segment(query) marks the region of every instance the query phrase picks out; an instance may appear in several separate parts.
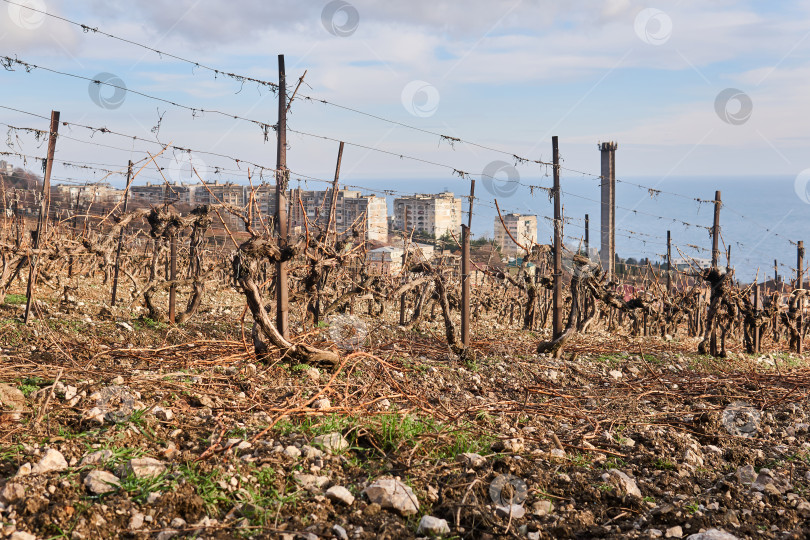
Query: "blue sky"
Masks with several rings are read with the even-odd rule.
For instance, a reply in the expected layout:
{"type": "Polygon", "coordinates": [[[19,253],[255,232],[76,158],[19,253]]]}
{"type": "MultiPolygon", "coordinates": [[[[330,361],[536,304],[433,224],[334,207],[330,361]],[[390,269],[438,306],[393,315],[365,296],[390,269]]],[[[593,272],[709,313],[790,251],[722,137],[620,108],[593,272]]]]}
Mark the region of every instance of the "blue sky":
{"type": "MultiPolygon", "coordinates": [[[[618,140],[617,175],[677,190],[667,179],[714,176],[795,178],[810,167],[806,149],[810,140],[810,6],[805,2],[701,1],[657,2],[622,0],[560,2],[551,0],[417,0],[409,2],[362,0],[344,2],[277,0],[126,2],[122,0],[12,0],[223,70],[272,81],[277,79],[277,54],[285,53],[290,85],[307,70],[303,93],[435,132],[472,141],[532,159],[551,160],[551,135],[558,135],[565,167],[599,175],[598,141],[618,140]],[[717,103],[729,88],[733,98],[717,103]]],[[[0,1],[0,54],[91,78],[106,72],[120,78],[129,88],[194,107],[216,109],[274,124],[277,112],[276,96],[251,84],[237,82],[93,33],[0,1]]],[[[275,166],[275,140],[266,141],[257,125],[209,115],[197,115],[128,92],[119,108],[100,107],[91,99],[88,81],[20,70],[0,72],[0,103],[47,116],[51,109],[61,110],[63,119],[275,166]],[[162,114],[159,133],[151,132],[162,114]]],[[[478,176],[489,163],[509,156],[466,144],[449,145],[438,137],[299,99],[291,106],[290,128],[449,165],[438,167],[346,145],[341,176],[346,183],[379,185],[389,179],[407,191],[407,179],[435,181],[415,185],[466,191],[467,182],[451,175],[453,167],[478,176]]],[[[68,136],[118,147],[116,151],[62,138],[57,149],[61,159],[121,165],[155,151],[156,146],[64,127],[68,136]]],[[[288,165],[295,172],[322,179],[332,179],[338,143],[290,133],[288,165]]],[[[193,154],[192,161],[206,179],[246,181],[232,160],[193,154]]],[[[166,154],[160,163],[169,179],[191,180],[187,156],[166,154]]],[[[0,109],[3,123],[46,129],[47,121],[0,109]]],[[[547,185],[546,170],[536,164],[516,167],[522,182],[547,185]]],[[[23,135],[14,148],[39,156],[45,148],[23,135]]],[[[86,171],[56,168],[56,177],[99,178],[86,171]]],[[[158,172],[150,167],[139,179],[161,180],[158,172]]],[[[494,195],[478,188],[482,204],[491,203],[494,195]]],[[[708,186],[695,197],[710,198],[714,190],[708,186]]],[[[503,202],[521,210],[525,201],[503,202]]],[[[657,210],[667,212],[665,198],[657,210]]]]}

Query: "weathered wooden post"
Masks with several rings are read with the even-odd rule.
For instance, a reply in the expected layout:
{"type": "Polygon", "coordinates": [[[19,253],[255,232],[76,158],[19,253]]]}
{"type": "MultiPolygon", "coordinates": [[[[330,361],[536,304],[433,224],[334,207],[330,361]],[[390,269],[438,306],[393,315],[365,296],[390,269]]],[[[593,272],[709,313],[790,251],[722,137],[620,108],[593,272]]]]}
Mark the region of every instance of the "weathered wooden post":
{"type": "MultiPolygon", "coordinates": [[[[278,87],[277,159],[276,186],[276,199],[277,203],[276,216],[276,224],[279,246],[286,247],[288,238],[287,199],[286,194],[289,177],[289,172],[286,165],[286,117],[287,109],[286,76],[284,55],[278,55],[279,82],[278,87]]],[[[276,264],[276,299],[277,309],[276,326],[278,330],[285,339],[289,339],[289,315],[288,292],[287,263],[279,260],[276,264]]]]}
{"type": "MultiPolygon", "coordinates": [[[[114,274],[111,298],[111,306],[115,306],[117,298],[117,293],[119,278],[120,260],[122,248],[126,227],[122,227],[119,235],[114,268],[114,274]]],[[[128,196],[131,180],[132,182],[132,169],[133,165],[131,159],[128,163],[127,182],[125,188],[122,211],[121,213],[125,215],[128,205],[128,196]]]]}
{"type": "Polygon", "coordinates": [[[554,206],[554,259],[553,282],[553,303],[552,307],[553,315],[553,334],[552,339],[555,339],[561,335],[563,330],[562,323],[563,300],[562,295],[562,230],[561,207],[560,176],[558,139],[557,135],[552,137],[553,155],[553,184],[554,206]]]}
{"type": "Polygon", "coordinates": [[[475,180],[471,179],[469,203],[468,221],[467,225],[462,224],[462,234],[461,289],[461,339],[463,347],[466,348],[470,346],[470,285],[469,281],[470,273],[470,232],[472,220],[474,195],[475,180]]]}
{"type": "Polygon", "coordinates": [[[55,148],[58,132],[60,111],[52,111],[51,115],[47,159],[43,183],[39,217],[29,263],[29,273],[27,287],[27,298],[24,319],[24,323],[28,324],[34,292],[39,251],[47,232],[50,201],[50,181],[54,158],[55,148]]]}

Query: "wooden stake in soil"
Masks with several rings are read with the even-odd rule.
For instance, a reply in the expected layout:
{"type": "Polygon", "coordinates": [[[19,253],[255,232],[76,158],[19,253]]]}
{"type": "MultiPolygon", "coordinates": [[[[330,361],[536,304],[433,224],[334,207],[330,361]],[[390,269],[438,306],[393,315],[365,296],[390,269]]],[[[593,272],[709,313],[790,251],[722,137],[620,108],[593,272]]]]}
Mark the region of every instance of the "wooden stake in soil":
{"type": "MultiPolygon", "coordinates": [[[[713,269],[717,269],[720,255],[719,248],[720,224],[721,192],[718,190],[715,195],[714,208],[714,218],[712,232],[712,259],[711,263],[713,269]]],[[[713,324],[710,340],[710,354],[713,356],[717,356],[717,347],[716,324],[713,324]]]]}
{"type": "MultiPolygon", "coordinates": [[[[798,331],[796,343],[796,353],[803,354],[803,336],[804,332],[803,317],[805,298],[801,297],[798,301],[798,315],[796,323],[798,331]]],[[[803,241],[798,241],[797,246],[797,272],[796,289],[803,289],[803,273],[804,245],[803,241]]]]}
{"type": "Polygon", "coordinates": [[[560,188],[559,163],[558,136],[552,136],[553,156],[553,182],[554,204],[554,260],[553,283],[553,340],[561,335],[563,330],[562,321],[563,302],[562,293],[562,230],[560,188]]]}
{"type": "MultiPolygon", "coordinates": [[[[288,239],[286,191],[289,179],[289,173],[286,166],[286,116],[287,110],[285,62],[284,55],[278,55],[279,84],[278,89],[277,157],[276,199],[277,205],[276,225],[279,245],[284,249],[287,245],[288,239]]],[[[276,327],[285,340],[289,338],[289,317],[287,263],[279,260],[276,264],[276,290],[277,310],[276,327]]]]}
{"type": "MultiPolygon", "coordinates": [[[[120,232],[117,246],[114,270],[114,275],[111,298],[111,306],[115,306],[117,298],[117,293],[119,277],[120,259],[126,227],[123,227],[120,232]]],[[[127,182],[125,188],[122,211],[122,215],[126,213],[128,204],[128,196],[130,184],[132,180],[132,171],[133,165],[131,159],[128,163],[127,182]]]]}
{"type": "Polygon", "coordinates": [[[29,323],[30,311],[34,292],[38,259],[37,255],[44,238],[47,233],[48,219],[48,215],[50,203],[50,179],[52,170],[55,151],[55,147],[58,131],[60,111],[52,111],[51,116],[47,160],[43,184],[39,218],[34,243],[32,247],[27,288],[27,298],[24,319],[25,324],[29,323]]]}
{"type": "Polygon", "coordinates": [[[461,339],[463,347],[466,348],[470,346],[470,285],[469,281],[470,273],[470,232],[472,220],[475,180],[471,179],[469,203],[468,222],[466,226],[462,224],[462,250],[461,273],[462,288],[461,295],[461,339]]]}
{"type": "Polygon", "coordinates": [[[668,229],[667,234],[667,294],[671,294],[671,237],[671,233],[668,229]]]}

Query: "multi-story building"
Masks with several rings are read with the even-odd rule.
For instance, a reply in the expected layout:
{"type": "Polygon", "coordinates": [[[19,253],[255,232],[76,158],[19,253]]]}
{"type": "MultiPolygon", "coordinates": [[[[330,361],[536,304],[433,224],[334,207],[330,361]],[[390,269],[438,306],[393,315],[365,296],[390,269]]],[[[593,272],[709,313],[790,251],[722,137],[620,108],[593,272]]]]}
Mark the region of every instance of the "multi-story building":
{"type": "MultiPolygon", "coordinates": [[[[387,241],[387,206],[384,198],[371,195],[362,195],[361,192],[343,189],[337,191],[337,197],[335,201],[335,216],[333,221],[332,230],[341,233],[354,227],[360,230],[365,230],[366,239],[370,240],[387,241]]],[[[326,227],[331,209],[333,189],[322,191],[304,191],[296,188],[290,191],[290,226],[293,230],[297,229],[302,230],[305,225],[304,214],[310,225],[326,227]]]]}
{"type": "Polygon", "coordinates": [[[395,229],[403,231],[415,231],[432,235],[438,238],[448,233],[459,234],[462,220],[461,199],[457,198],[450,192],[445,192],[435,195],[418,194],[411,196],[399,197],[394,200],[394,214],[393,225],[395,229]]]}
{"type": "Polygon", "coordinates": [[[156,206],[168,202],[171,204],[192,204],[196,189],[200,186],[196,185],[183,183],[162,183],[154,184],[147,182],[143,185],[130,186],[130,192],[133,198],[137,198],[142,202],[156,206]]]}
{"type": "Polygon", "coordinates": [[[503,255],[515,255],[523,250],[511,239],[513,238],[523,246],[529,247],[537,241],[537,215],[524,215],[516,213],[503,215],[503,225],[497,216],[494,220],[494,241],[501,246],[503,255]]]}
{"type": "Polygon", "coordinates": [[[232,182],[223,182],[215,181],[193,186],[192,204],[198,205],[209,204],[227,204],[238,207],[245,207],[246,199],[246,186],[232,182]]]}
{"type": "Polygon", "coordinates": [[[13,165],[9,163],[8,163],[4,160],[0,160],[0,174],[9,175],[13,174],[13,165]]]}
{"type": "Polygon", "coordinates": [[[108,183],[94,183],[84,185],[66,184],[55,184],[52,188],[52,198],[55,203],[65,206],[69,208],[74,208],[76,204],[85,205],[89,203],[114,202],[121,200],[125,190],[114,188],[108,183]]]}
{"type": "MultiPolygon", "coordinates": [[[[396,246],[384,246],[367,252],[367,261],[371,271],[377,273],[394,273],[399,272],[402,268],[404,248],[396,246]]],[[[434,256],[434,246],[425,244],[408,243],[408,258],[409,264],[424,261],[430,261],[434,256]]]]}

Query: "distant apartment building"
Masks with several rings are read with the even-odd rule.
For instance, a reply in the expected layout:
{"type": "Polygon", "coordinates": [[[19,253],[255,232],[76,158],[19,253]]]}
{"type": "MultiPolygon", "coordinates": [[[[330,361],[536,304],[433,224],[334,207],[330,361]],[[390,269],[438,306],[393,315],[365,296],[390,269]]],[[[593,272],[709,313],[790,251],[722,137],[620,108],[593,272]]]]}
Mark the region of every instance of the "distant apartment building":
{"type": "Polygon", "coordinates": [[[459,234],[462,220],[461,199],[457,198],[450,191],[434,195],[430,194],[420,194],[395,198],[394,203],[394,214],[393,225],[395,229],[403,231],[415,231],[432,235],[438,238],[448,233],[459,234]]]}
{"type": "Polygon", "coordinates": [[[0,160],[0,174],[10,175],[14,172],[13,171],[14,168],[12,164],[8,163],[4,160],[0,160]]]}
{"type": "Polygon", "coordinates": [[[52,188],[52,197],[54,201],[63,206],[69,208],[74,208],[77,204],[81,205],[85,205],[93,203],[111,202],[118,202],[123,196],[125,190],[114,188],[108,183],[93,183],[84,185],[68,184],[55,184],[52,188]]]}
{"type": "Polygon", "coordinates": [[[503,225],[498,217],[494,217],[494,239],[497,244],[501,246],[503,255],[515,255],[523,250],[511,239],[513,238],[523,246],[528,247],[537,242],[537,216],[533,215],[524,215],[516,213],[503,215],[503,225]]]}
{"type": "Polygon", "coordinates": [[[231,182],[222,182],[217,181],[198,184],[193,186],[192,204],[196,205],[215,204],[226,204],[238,207],[244,207],[246,203],[246,196],[250,189],[245,186],[231,182]]]}
{"type": "MultiPolygon", "coordinates": [[[[372,195],[362,195],[360,191],[344,190],[337,190],[337,197],[335,201],[335,213],[332,230],[342,233],[354,227],[365,232],[366,239],[370,240],[387,241],[387,206],[385,198],[372,195]]],[[[324,191],[306,191],[294,188],[290,193],[289,201],[290,205],[290,226],[293,230],[297,229],[302,230],[305,226],[305,214],[310,226],[315,225],[325,228],[328,221],[332,203],[332,188],[324,191]]]]}
{"type": "Polygon", "coordinates": [[[130,192],[132,197],[140,202],[149,204],[155,206],[161,205],[167,202],[171,204],[192,204],[194,195],[197,185],[182,183],[159,183],[155,184],[147,182],[143,185],[130,186],[130,192]]]}
{"type": "MultiPolygon", "coordinates": [[[[375,273],[398,273],[402,268],[404,249],[400,246],[384,246],[367,252],[367,261],[369,270],[375,273]]],[[[408,256],[409,264],[424,261],[430,261],[434,255],[434,246],[424,244],[410,243],[408,246],[408,256]]]]}

